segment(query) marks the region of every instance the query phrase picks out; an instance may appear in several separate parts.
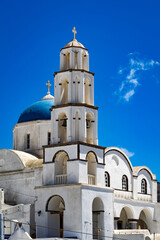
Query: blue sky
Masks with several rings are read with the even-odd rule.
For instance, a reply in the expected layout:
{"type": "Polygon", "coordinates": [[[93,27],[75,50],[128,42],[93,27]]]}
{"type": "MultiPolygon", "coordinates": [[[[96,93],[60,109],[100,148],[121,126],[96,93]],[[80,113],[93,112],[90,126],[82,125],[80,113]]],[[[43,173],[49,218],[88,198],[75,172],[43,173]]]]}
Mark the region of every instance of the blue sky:
{"type": "Polygon", "coordinates": [[[160,7],[160,1],[135,0],[133,1],[124,0],[74,1],[28,0],[26,1],[9,0],[5,1],[1,1],[0,8],[0,77],[1,83],[0,94],[1,98],[0,139],[0,148],[12,148],[12,131],[22,111],[32,103],[39,100],[46,94],[47,90],[46,83],[49,79],[52,85],[51,91],[53,95],[53,76],[54,72],[59,70],[59,57],[60,49],[73,38],[72,29],[75,25],[77,32],[76,39],[89,49],[90,59],[90,71],[95,72],[95,105],[99,106],[98,117],[98,128],[99,144],[103,146],[116,146],[125,149],[128,153],[133,166],[146,165],[157,175],[157,179],[160,180],[159,166],[160,156],[159,148],[160,140],[160,112],[159,108],[160,100],[160,17],[159,11],[160,7]]]}

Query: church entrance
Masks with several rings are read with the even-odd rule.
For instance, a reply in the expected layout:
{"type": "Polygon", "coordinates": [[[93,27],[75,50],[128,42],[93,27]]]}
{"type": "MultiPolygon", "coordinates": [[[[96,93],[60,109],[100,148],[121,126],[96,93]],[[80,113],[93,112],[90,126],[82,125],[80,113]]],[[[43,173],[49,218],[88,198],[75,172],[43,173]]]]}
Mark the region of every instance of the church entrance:
{"type": "Polygon", "coordinates": [[[102,240],[104,235],[104,209],[102,200],[99,198],[95,198],[92,205],[92,219],[93,235],[93,239],[95,239],[102,240]]]}
{"type": "Polygon", "coordinates": [[[46,210],[48,213],[48,237],[59,237],[63,238],[63,219],[65,207],[64,200],[60,196],[56,195],[50,198],[47,203],[46,210]]]}

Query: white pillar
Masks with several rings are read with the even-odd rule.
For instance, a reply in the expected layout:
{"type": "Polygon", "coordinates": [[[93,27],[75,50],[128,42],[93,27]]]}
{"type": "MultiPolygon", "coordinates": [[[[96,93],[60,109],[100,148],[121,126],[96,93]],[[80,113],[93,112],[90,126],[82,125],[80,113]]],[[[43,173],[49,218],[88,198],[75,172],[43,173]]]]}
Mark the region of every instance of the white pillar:
{"type": "Polygon", "coordinates": [[[77,57],[78,61],[78,69],[82,69],[82,53],[79,49],[77,56],[78,55],[77,57]]]}
{"type": "Polygon", "coordinates": [[[71,117],[72,117],[71,113],[71,109],[70,107],[68,112],[67,119],[68,117],[67,124],[67,142],[70,142],[72,139],[72,124],[71,117]]]}
{"type": "Polygon", "coordinates": [[[118,228],[118,220],[120,219],[115,217],[114,220],[114,230],[117,230],[118,228]]]}
{"type": "Polygon", "coordinates": [[[133,199],[137,199],[138,190],[137,187],[137,177],[135,176],[133,176],[133,188],[132,186],[133,190],[133,199]]]}
{"type": "Polygon", "coordinates": [[[131,225],[131,229],[137,229],[137,221],[139,220],[131,219],[133,220],[129,220],[129,222],[131,225]]]}
{"type": "MultiPolygon", "coordinates": [[[[72,88],[71,84],[73,84],[71,82],[71,77],[70,78],[70,79],[67,79],[68,83],[68,103],[71,103],[72,101],[72,93],[71,88],[72,88]]],[[[72,72],[71,75],[69,75],[72,76],[72,72]]]]}

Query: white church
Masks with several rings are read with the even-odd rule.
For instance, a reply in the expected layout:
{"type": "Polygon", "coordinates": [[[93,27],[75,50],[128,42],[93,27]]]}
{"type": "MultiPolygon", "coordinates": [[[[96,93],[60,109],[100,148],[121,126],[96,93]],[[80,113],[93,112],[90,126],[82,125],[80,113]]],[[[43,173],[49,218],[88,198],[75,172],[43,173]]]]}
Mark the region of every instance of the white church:
{"type": "Polygon", "coordinates": [[[4,191],[5,204],[15,207],[21,204],[23,211],[17,207],[12,216],[8,215],[8,207],[3,212],[3,218],[7,217],[8,221],[15,218],[23,223],[24,227],[33,239],[38,238],[43,239],[68,238],[85,240],[100,239],[124,239],[139,240],[160,239],[160,205],[157,201],[157,182],[156,177],[147,166],[133,167],[129,159],[123,151],[116,147],[103,147],[98,145],[98,107],[94,105],[94,74],[89,69],[89,54],[87,49],[74,38],[77,30],[73,29],[74,36],[73,40],[64,46],[60,52],[60,71],[54,73],[54,98],[50,93],[51,83],[47,82],[48,92],[46,96],[23,111],[13,130],[13,150],[0,149],[0,186],[4,191]],[[19,218],[17,211],[21,214],[19,218]]]}

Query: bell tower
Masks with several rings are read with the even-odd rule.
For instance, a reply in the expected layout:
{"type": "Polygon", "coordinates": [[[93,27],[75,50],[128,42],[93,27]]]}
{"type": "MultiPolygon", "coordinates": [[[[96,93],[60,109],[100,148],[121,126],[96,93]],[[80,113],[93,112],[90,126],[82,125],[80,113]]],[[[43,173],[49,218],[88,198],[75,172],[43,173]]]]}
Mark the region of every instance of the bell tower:
{"type": "Polygon", "coordinates": [[[54,79],[55,106],[53,106],[51,111],[52,133],[52,144],[75,142],[78,141],[91,144],[98,145],[97,130],[97,113],[98,107],[94,107],[94,73],[89,71],[89,57],[88,50],[80,43],[76,40],[75,36],[77,32],[75,28],[71,31],[75,34],[73,40],[63,47],[60,52],[60,71],[54,73],[54,79]]]}
{"type": "Polygon", "coordinates": [[[74,35],[74,39],[62,48],[60,54],[60,71],[54,73],[54,88],[55,104],[51,109],[51,144],[43,146],[43,185],[36,188],[38,199],[36,202],[36,212],[42,209],[42,216],[40,217],[36,214],[36,222],[37,226],[42,224],[45,226],[45,230],[38,228],[38,237],[52,237],[77,238],[83,240],[92,240],[94,235],[93,229],[97,227],[94,226],[95,219],[100,216],[100,225],[96,225],[103,230],[103,219],[107,219],[111,235],[104,226],[103,236],[109,236],[111,239],[113,235],[113,217],[109,210],[113,208],[113,190],[105,186],[104,176],[105,168],[105,147],[98,146],[97,131],[97,113],[98,107],[94,107],[94,73],[89,71],[89,57],[88,50],[80,43],[75,38],[76,31],[74,27],[73,31],[74,35]],[[105,202],[108,207],[103,207],[105,202]]]}

